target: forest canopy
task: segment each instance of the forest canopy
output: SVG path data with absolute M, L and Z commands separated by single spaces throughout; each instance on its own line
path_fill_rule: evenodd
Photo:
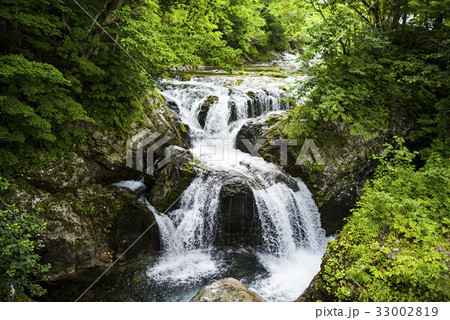
M 183 67 L 216 66 L 230 72 L 243 63 L 273 59 L 273 52 L 296 51 L 303 64 L 298 72 L 307 75 L 291 88 L 299 98 L 289 112 L 283 134 L 288 138 L 317 138 L 320 131 L 343 127 L 367 140 L 378 137 L 393 127 L 402 125 L 406 128 L 395 151 L 389 148 L 385 156 L 378 157 L 379 167 L 343 232 L 346 241 L 331 243 L 321 276 L 322 284 L 332 300 L 367 300 L 373 296 L 378 300 L 448 300 L 449 178 L 449 120 L 450 0 L 68 0 L 1 0 L 0 12 L 0 219 L 3 223 L 0 244 L 5 263 L 0 268 L 12 287 L 38 295 L 44 293 L 39 286 L 31 284 L 29 279 L 44 274 L 50 266 L 41 264 L 33 249 L 41 243 L 33 238 L 45 228 L 45 222 L 39 217 L 40 207 L 29 210 L 7 203 L 12 187 L 30 168 L 39 167 L 74 150 L 85 142 L 87 127 L 113 132 L 125 140 L 132 124 L 138 121 L 150 107 L 143 97 L 157 90 L 156 78 L 168 76 L 168 70 Z M 349 295 L 355 278 L 364 286 L 363 291 L 353 290 L 354 296 Z M 390 254 L 398 249 L 400 240 L 404 250 L 393 263 Z M 349 274 L 336 273 L 336 264 L 349 266 Z M 25 263 L 17 264 L 18 251 L 25 257 Z M 30 223 L 24 232 L 18 226 Z M 380 245 L 384 240 L 386 245 L 383 252 Z
M 107 0 L 101 1 L 73 0 L 2 0 L 0 11 L 0 46 L 2 54 L 0 68 L 0 114 L 0 156 L 3 160 L 0 165 L 0 171 L 7 173 L 31 165 L 36 165 L 68 150 L 82 140 L 83 133 L 79 123 L 89 122 L 106 129 L 114 130 L 126 135 L 130 123 L 138 119 L 144 108 L 141 97 L 155 88 L 154 77 L 165 74 L 168 67 L 213 65 L 232 70 L 240 58 L 261 58 L 271 50 L 284 51 L 297 46 L 298 35 L 296 31 L 303 1 L 218 0 L 191 0 Z

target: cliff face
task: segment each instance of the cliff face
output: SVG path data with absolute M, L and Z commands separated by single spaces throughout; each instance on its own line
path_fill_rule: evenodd
M 138 180 L 142 173 L 133 168 L 127 167 L 126 162 L 127 153 L 126 140 L 111 132 L 102 132 L 93 126 L 84 127 L 87 140 L 73 152 L 38 171 L 31 171 L 14 182 L 15 196 L 10 202 L 25 206 L 42 206 L 47 227 L 42 236 L 43 246 L 38 249 L 42 258 L 41 263 L 51 263 L 50 278 L 52 280 L 82 271 L 92 267 L 108 266 L 123 252 L 151 225 L 155 223 L 155 217 L 139 198 L 139 193 L 148 192 L 147 197 L 155 196 L 160 177 L 156 176 L 147 176 L 146 180 L 147 192 L 141 189 L 134 191 L 124 188 L 119 188 L 111 184 L 124 180 Z M 157 95 L 147 96 L 148 112 L 142 115 L 142 121 L 132 124 L 129 138 L 145 130 L 150 134 L 159 134 L 158 139 L 164 136 L 170 138 L 167 144 L 156 150 L 155 160 L 164 157 L 164 152 L 167 146 L 174 145 L 180 148 L 189 147 L 188 129 L 181 124 L 175 114 L 165 107 L 161 98 Z M 131 259 L 143 254 L 153 253 L 160 250 L 159 232 L 156 223 L 125 255 L 122 260 Z

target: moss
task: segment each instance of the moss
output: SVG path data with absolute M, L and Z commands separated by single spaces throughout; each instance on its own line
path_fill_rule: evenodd
M 326 144 L 339 146 L 337 147 L 344 147 L 348 145 L 348 141 L 344 136 L 340 135 L 335 132 L 327 131 L 322 131 L 317 133 L 317 136 L 319 140 L 324 142 Z
M 191 161 L 189 161 L 185 166 L 181 172 L 179 182 L 177 188 L 171 192 L 163 199 L 158 201 L 158 200 L 152 202 L 153 206 L 160 212 L 164 212 L 170 208 L 177 200 L 195 176 L 195 171 Z
M 180 122 L 180 130 L 184 133 L 188 133 L 188 132 L 184 124 Z
M 268 72 L 263 75 L 265 75 L 270 77 L 281 78 L 287 78 L 289 75 L 285 72 Z
M 13 297 L 13 301 L 16 302 L 36 302 L 24 293 L 18 293 L 20 294 L 15 293 Z
M 193 76 L 190 74 L 181 74 L 180 77 L 182 81 L 189 81 L 191 80 Z
M 208 108 L 219 99 L 217 96 L 209 96 L 205 102 L 203 103 L 202 108 L 202 109 L 204 108 Z

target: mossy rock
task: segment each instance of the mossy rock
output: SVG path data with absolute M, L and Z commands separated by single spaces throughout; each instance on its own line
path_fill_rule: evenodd
M 175 205 L 178 199 L 195 177 L 196 173 L 192 163 L 193 158 L 191 153 L 188 150 L 173 157 L 170 163 L 158 170 L 157 170 L 153 179 L 154 184 L 149 191 L 149 201 L 159 212 L 164 212 Z
M 198 117 L 199 124 L 200 124 L 202 128 L 205 126 L 207 115 L 211 106 L 219 99 L 217 96 L 209 96 L 206 100 L 202 105 L 199 112 Z
M 258 295 L 251 291 L 240 282 L 233 278 L 227 278 L 213 283 L 209 285 L 204 287 L 192 298 L 191 302 L 263 302 L 262 298 Z

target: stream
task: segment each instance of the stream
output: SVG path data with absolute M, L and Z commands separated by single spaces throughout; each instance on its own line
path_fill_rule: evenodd
M 259 116 L 266 117 L 282 113 L 290 106 L 281 99 L 286 95 L 285 88 L 302 77 L 292 74 L 296 69 L 295 56 L 286 54 L 283 60 L 244 67 L 244 71 L 236 75 L 229 75 L 217 70 L 196 71 L 189 80 L 174 79 L 161 81 L 163 97 L 168 101 L 183 123 L 189 125 L 192 144 L 191 151 L 204 170 L 199 172 L 183 193 L 176 208 L 166 214 L 158 212 L 145 198 L 141 199 L 155 215 L 161 236 L 162 251 L 156 255 L 114 267 L 83 297 L 82 301 L 189 301 L 199 289 L 215 280 L 231 277 L 236 278 L 267 301 L 293 301 L 303 292 L 320 268 L 321 259 L 328 241 L 320 224 L 320 214 L 307 187 L 300 179 L 291 177 L 275 165 L 236 149 L 236 137 L 240 129 L 248 120 Z M 254 199 L 256 215 L 260 224 L 261 236 L 260 245 L 216 246 L 214 242 L 217 225 L 222 183 L 231 179 L 238 180 L 250 189 Z M 101 274 L 103 270 L 95 270 L 59 282 L 58 287 L 65 288 L 63 299 L 71 300 L 82 292 Z M 211 97 L 215 96 L 203 120 L 198 120 L 202 105 Z M 61 300 L 61 291 L 48 289 L 47 300 Z M 139 181 L 124 181 L 117 186 L 133 189 L 141 186 Z M 264 73 L 275 70 L 289 73 L 288 77 L 269 77 Z

